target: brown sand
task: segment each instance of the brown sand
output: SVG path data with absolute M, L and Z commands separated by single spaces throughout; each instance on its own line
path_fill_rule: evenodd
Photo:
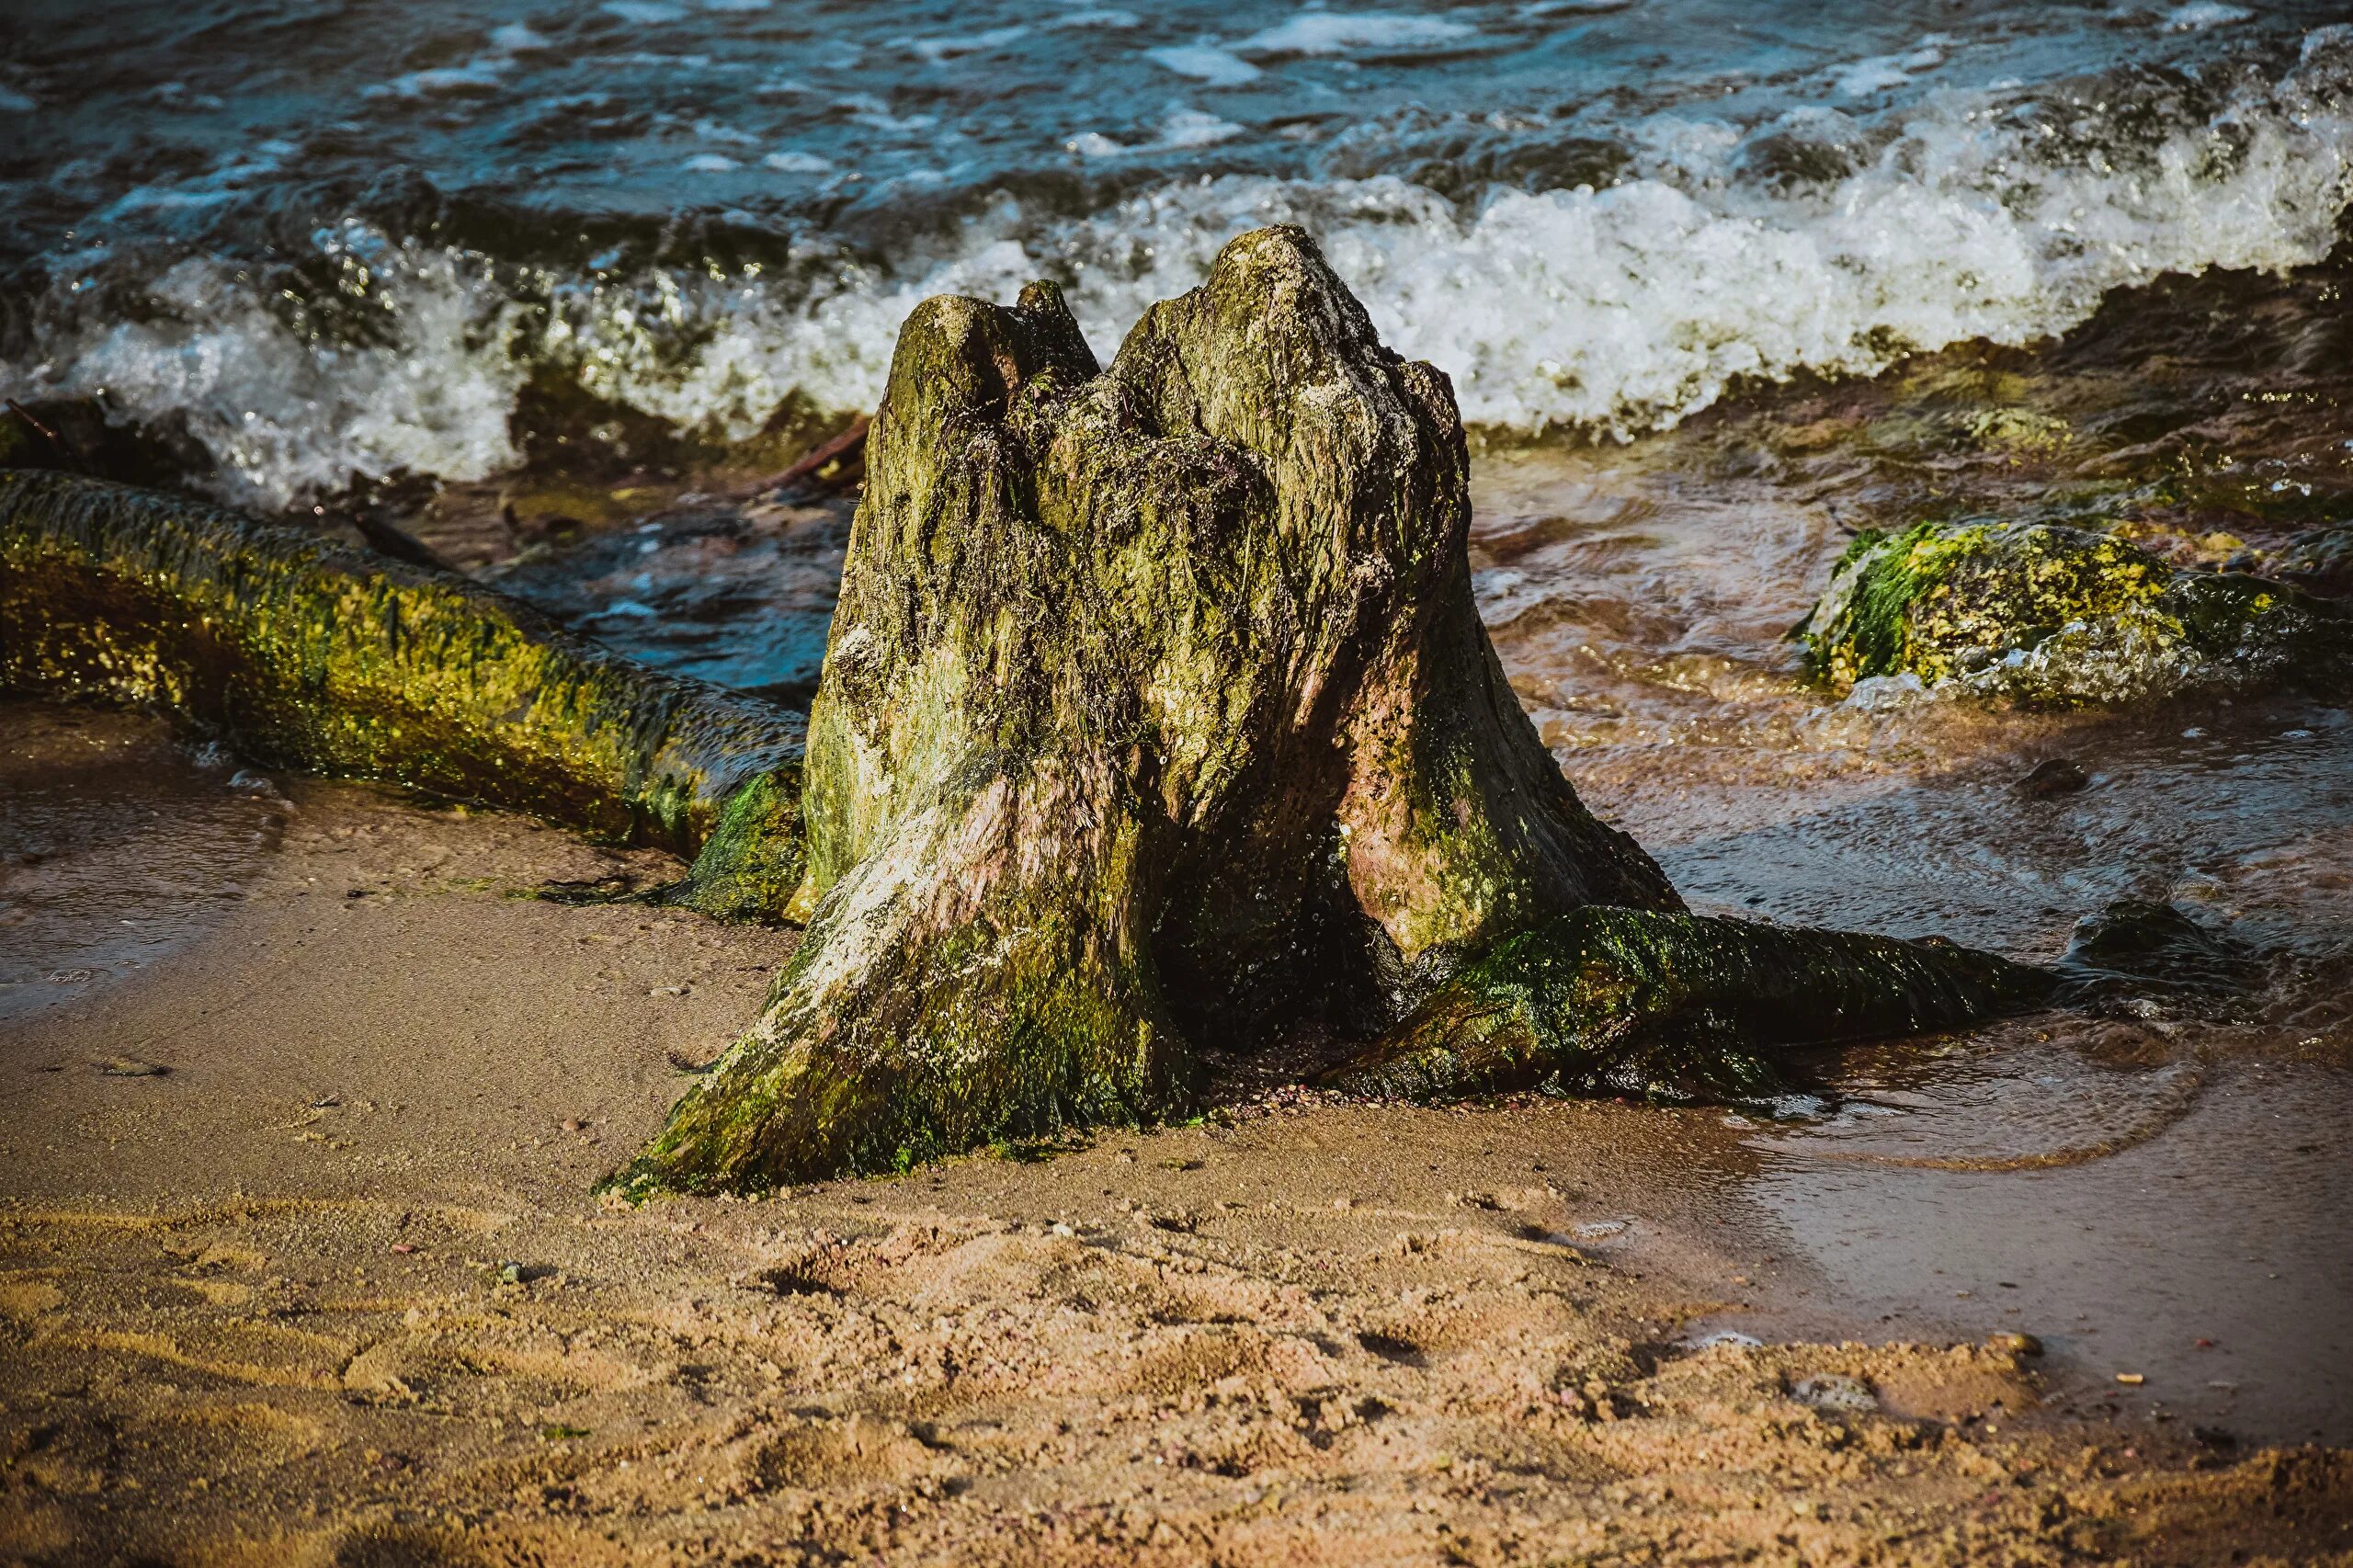
M 2039 1408 L 2039 1361 L 1993 1345 L 1690 1345 L 1691 1327 L 1760 1291 L 1767 1265 L 1711 1190 L 1743 1155 L 1720 1117 L 1573 1103 L 1458 1112 L 1262 1102 L 1191 1128 L 1101 1137 L 1049 1159 L 1010 1150 L 882 1182 L 833 1184 L 773 1199 L 600 1206 L 589 1187 L 654 1130 L 685 1077 L 753 1013 L 789 937 L 629 906 L 573 907 L 517 895 L 550 881 L 667 874 L 659 858 L 604 852 L 513 819 L 436 810 L 361 787 L 301 784 L 270 811 L 283 846 L 251 860 L 238 898 L 180 906 L 182 938 L 142 952 L 137 973 L 0 1010 L 0 1558 L 31 1562 L 554 1563 L 613 1562 L 1071 1563 L 2353 1562 L 2353 1454 L 2323 1449 L 2241 1452 L 2173 1426 L 2101 1426 Z M 1 712 L 20 786 L 69 742 L 135 768 L 162 743 L 142 724 Z

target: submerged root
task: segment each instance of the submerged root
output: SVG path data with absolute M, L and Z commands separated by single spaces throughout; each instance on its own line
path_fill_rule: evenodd
M 1741 920 L 1586 907 L 1507 938 L 1456 977 L 1359 1057 L 1324 1076 L 1325 1085 L 1356 1093 L 1434 1101 L 1537 1088 L 1674 1098 L 1742 1098 L 1778 1088 L 1774 1047 L 1950 1028 L 2047 1003 L 2060 984 L 2052 973 L 1940 941 L 1783 928 Z

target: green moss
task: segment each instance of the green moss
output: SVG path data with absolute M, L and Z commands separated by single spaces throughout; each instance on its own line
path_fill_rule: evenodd
M 798 769 L 759 775 L 731 793 L 686 879 L 660 892 L 657 901 L 723 919 L 779 922 L 790 917 L 795 897 L 806 869 L 805 838 L 801 829 Z
M 1087 903 L 1066 888 L 1037 888 L 1023 897 L 1003 888 L 989 908 L 933 942 L 904 941 L 907 904 L 876 907 L 859 900 L 855 880 L 824 911 L 776 984 L 775 1000 L 757 1026 L 678 1104 L 660 1138 L 608 1185 L 626 1195 L 759 1187 L 843 1174 L 881 1175 L 986 1144 L 1063 1139 L 1082 1127 L 1159 1119 L 1185 1108 L 1188 1089 L 1170 1050 L 1175 1037 L 1151 994 L 1148 972 L 1108 949 Z M 847 954 L 845 935 L 868 938 Z
M 2023 407 L 2005 406 L 1980 410 L 1967 416 L 1961 424 L 1970 440 L 1981 448 L 2047 456 L 2067 447 L 2075 438 L 2067 420 Z
M 1741 1098 L 1766 1092 L 1779 1083 L 1769 1052 L 1791 1044 L 1952 1028 L 2048 1000 L 2057 983 L 2047 973 L 1945 943 L 1805 930 L 1667 913 L 1593 907 L 1564 915 L 1506 939 L 1467 968 L 1358 1059 L 1326 1078 L 1331 1087 L 1431 1101 L 1526 1089 L 1627 1093 L 1663 1098 Z
M 2344 680 L 2353 626 L 2340 612 L 2286 587 L 2245 575 L 2177 570 L 2118 536 L 2044 524 L 1923 523 L 1894 536 L 1859 536 L 1837 564 L 1829 588 L 1800 630 L 1815 672 L 1838 685 L 1873 676 L 1910 675 L 1931 686 L 1958 681 L 1972 690 L 2047 703 L 2116 702 L 2189 689 L 2244 689 L 2291 680 L 2325 687 Z
M 527 812 L 608 840 L 642 842 L 690 854 L 705 844 L 731 798 L 754 779 L 788 797 L 795 791 L 803 739 L 799 717 L 756 699 L 647 670 L 468 580 L 166 495 L 57 473 L 0 471 L 0 687 L 48 695 L 157 708 L 217 735 L 264 764 L 404 783 L 442 797 Z M 751 844 L 767 878 L 786 858 L 791 814 L 771 812 Z

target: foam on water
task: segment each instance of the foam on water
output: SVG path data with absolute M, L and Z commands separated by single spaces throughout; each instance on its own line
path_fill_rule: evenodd
M 1076 218 L 1007 195 L 881 262 L 815 238 L 792 267 L 529 274 L 465 248 L 392 239 L 354 222 L 313 235 L 319 255 L 361 267 L 372 330 L 358 342 L 291 318 L 244 269 L 199 257 L 178 262 L 148 287 L 160 309 L 97 320 L 64 309 L 34 358 L 6 367 L 36 392 L 106 392 L 129 413 L 180 415 L 222 462 L 222 489 L 236 499 L 280 506 L 310 491 L 402 470 L 482 478 L 514 461 L 507 415 L 534 367 L 556 366 L 596 392 L 689 428 L 742 437 L 794 393 L 835 410 L 874 405 L 899 324 L 921 299 L 946 291 L 1004 300 L 1037 275 L 1063 279 L 1089 336 L 1107 353 L 1147 304 L 1194 284 L 1226 238 L 1266 222 L 1301 222 L 1315 232 L 1390 343 L 1449 372 L 1468 417 L 1493 426 L 1623 436 L 1673 423 L 1749 380 L 1876 372 L 1906 354 L 1972 338 L 2023 343 L 2082 321 L 2108 292 L 2172 271 L 2298 267 L 2326 255 L 2353 191 L 2353 27 L 2310 35 L 2294 67 L 2149 130 L 2019 87 L 1938 88 L 1869 122 L 1815 102 L 1745 129 L 1687 112 L 1642 118 L 1623 130 L 1630 164 L 1616 185 L 1534 191 L 1500 187 L 1467 205 L 1397 177 L 1311 179 L 1234 174 L 1150 187 Z M 1313 11 L 1259 33 L 1243 47 L 1266 51 L 1455 38 L 1468 28 L 1443 20 Z M 733 150 L 673 153 L 669 166 L 696 179 L 830 176 L 828 159 L 786 148 L 759 154 L 756 139 L 704 119 L 698 140 Z M 1231 121 L 1174 101 L 1154 142 L 1131 145 L 1092 131 L 1070 146 L 1098 164 L 1151 150 L 1219 144 L 1240 133 Z M 1904 53 L 1824 69 L 1819 88 L 1937 69 L 1950 40 L 1932 35 Z M 1208 44 L 1152 52 L 1162 65 L 1214 84 L 1232 54 Z M 172 193 L 188 201 L 236 190 L 263 162 L 248 159 Z M 502 28 L 490 53 L 449 70 L 493 72 L 539 42 Z M 909 47 L 964 50 L 1002 41 L 978 33 Z M 1834 173 L 1785 178 L 1775 160 Z
M 1208 40 L 1190 44 L 1155 48 L 1144 51 L 1145 58 L 1176 74 L 1216 86 L 1235 86 L 1251 81 L 1262 74 L 1257 67 Z
M 1271 54 L 1332 54 L 1358 50 L 1415 49 L 1455 43 L 1476 36 L 1478 29 L 1459 20 L 1381 12 L 1344 13 L 1308 10 L 1286 21 L 1251 35 L 1238 46 L 1241 51 Z

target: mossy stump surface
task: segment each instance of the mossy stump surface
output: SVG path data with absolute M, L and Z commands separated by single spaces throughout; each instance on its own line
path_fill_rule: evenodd
M 1511 693 L 1471 597 L 1464 433 L 1445 376 L 1392 354 L 1303 233 L 1277 228 L 1230 244 L 1202 288 L 1152 309 L 1101 369 L 1052 287 L 1034 284 L 1011 309 L 958 298 L 928 301 L 905 325 L 869 445 L 869 485 L 853 529 L 805 766 L 808 932 L 759 1019 L 619 1182 L 629 1191 L 746 1187 L 906 1165 L 987 1142 L 1182 1111 L 1199 1085 L 1201 1047 L 1246 1048 L 1310 1020 L 1376 1042 L 1347 1082 L 1438 1096 L 1547 1082 L 1721 1089 L 1756 1082 L 1762 1044 L 1955 1024 L 2042 994 L 2034 973 L 1947 948 L 1693 919 L 1651 858 L 1583 808 Z

